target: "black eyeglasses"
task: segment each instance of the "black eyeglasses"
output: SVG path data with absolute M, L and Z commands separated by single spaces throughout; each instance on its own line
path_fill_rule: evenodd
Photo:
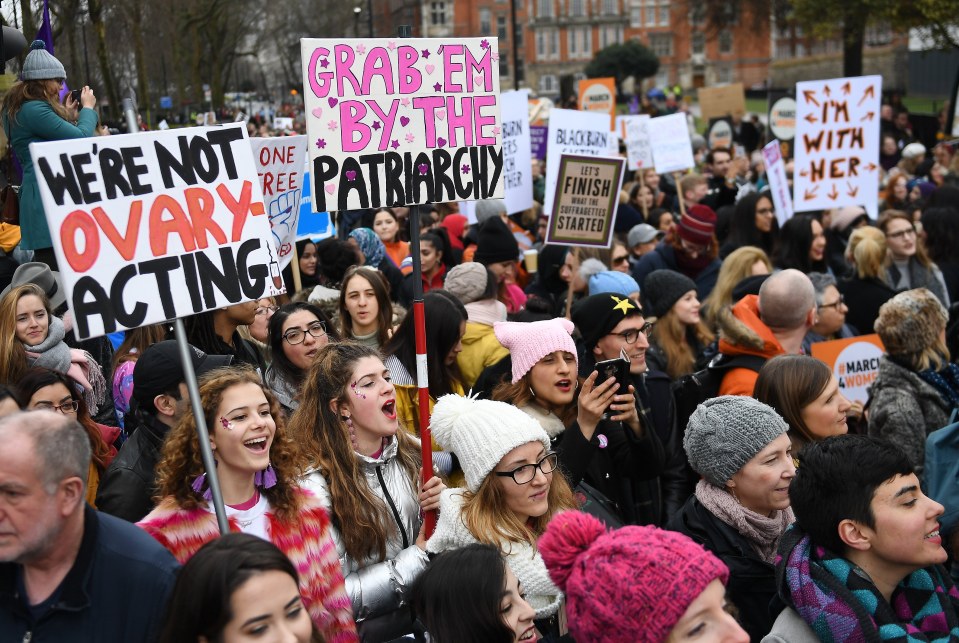
M 648 337 L 654 325 L 652 322 L 647 322 L 639 329 L 632 329 L 619 333 L 609 333 L 609 335 L 614 335 L 623 339 L 628 344 L 632 344 L 636 342 L 640 333 Z
M 58 412 L 66 415 L 76 413 L 80 404 L 75 399 L 58 405 L 46 402 L 40 402 L 35 405 L 33 409 L 40 410 L 45 410 Z
M 515 483 L 522 485 L 530 483 L 535 477 L 537 468 L 544 474 L 550 474 L 555 470 L 558 464 L 558 455 L 555 453 L 547 453 L 544 457 L 535 464 L 527 464 L 516 468 L 508 472 L 493 472 L 500 477 L 511 477 Z
M 265 315 L 269 313 L 270 315 L 274 314 L 279 310 L 279 306 L 272 305 L 270 306 L 263 306 L 255 308 L 255 315 L 260 316 Z
M 310 324 L 305 330 L 300 328 L 291 328 L 283 334 L 283 339 L 292 346 L 304 342 L 307 332 L 314 337 L 323 337 L 326 333 L 325 323 L 321 321 L 317 321 Z
M 822 304 L 818 307 L 821 309 L 828 308 L 838 308 L 844 304 L 844 296 L 840 294 L 838 300 L 832 303 L 828 304 Z

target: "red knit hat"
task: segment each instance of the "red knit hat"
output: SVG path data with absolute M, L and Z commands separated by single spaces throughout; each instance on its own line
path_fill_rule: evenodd
M 715 230 L 717 216 L 713 209 L 708 206 L 700 204 L 694 204 L 688 208 L 680 220 L 677 229 L 679 237 L 694 245 L 707 246 L 712 242 Z
M 665 641 L 690 604 L 718 577 L 725 586 L 729 576 L 728 568 L 715 556 L 684 535 L 650 526 L 630 526 L 608 532 L 597 518 L 581 512 L 569 511 L 555 516 L 539 541 L 538 547 L 552 579 L 566 595 L 569 630 L 576 640 L 597 643 L 658 643 Z

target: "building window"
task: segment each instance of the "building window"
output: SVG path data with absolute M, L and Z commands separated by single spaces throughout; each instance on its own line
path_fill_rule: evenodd
M 548 93 L 556 92 L 558 90 L 558 86 L 556 76 L 547 74 L 540 77 L 539 82 L 539 89 L 541 92 Z
M 592 58 L 591 27 L 586 27 L 570 27 L 567 32 L 569 58 L 573 59 Z
M 668 0 L 660 2 L 658 8 L 659 26 L 669 26 L 670 22 L 670 5 Z
M 507 27 L 506 16 L 502 15 L 498 15 L 496 19 L 497 25 L 497 36 L 500 41 L 500 47 L 507 42 Z
M 718 41 L 719 51 L 722 54 L 727 54 L 732 52 L 733 48 L 733 33 L 729 30 L 724 30 L 719 35 Z
M 641 7 L 637 6 L 630 7 L 630 28 L 637 28 L 642 26 L 642 18 Z
M 543 60 L 554 59 L 559 57 L 559 30 L 556 28 L 545 28 L 536 30 L 536 44 L 537 60 Z
M 446 2 L 432 2 L 431 5 L 431 13 L 430 11 L 432 25 L 437 26 L 442 26 L 446 24 Z
M 486 8 L 479 9 L 479 25 L 480 35 L 486 36 L 491 35 L 492 28 L 491 25 L 491 15 L 490 10 Z
M 717 69 L 717 83 L 729 83 L 733 82 L 733 77 L 732 68 L 727 66 L 722 66 Z
M 671 57 L 673 54 L 673 41 L 672 34 L 668 33 L 653 33 L 649 35 L 649 46 L 651 51 L 658 57 Z
M 665 88 L 669 86 L 669 70 L 661 67 L 657 73 L 655 78 L 656 86 Z
M 550 58 L 556 59 L 559 58 L 560 50 L 560 34 L 558 29 L 554 28 L 554 29 L 549 30 L 549 41 L 550 47 L 549 52 Z
M 522 57 L 518 57 L 515 62 L 516 66 L 516 82 L 521 83 L 525 80 L 524 64 Z
M 538 16 L 544 18 L 548 18 L 553 17 L 553 0 L 538 0 Z
M 698 0 L 689 4 L 689 18 L 691 26 L 703 26 L 705 22 L 705 4 L 700 0 Z
M 515 46 L 522 54 L 522 50 L 524 41 L 523 32 L 524 34 L 524 28 L 520 27 L 515 30 L 514 34 L 515 38 Z
M 600 39 L 600 48 L 604 48 L 623 41 L 622 25 L 604 25 L 599 27 Z
M 656 0 L 644 0 L 645 20 L 646 26 L 656 26 Z
M 614 15 L 618 15 L 617 0 L 603 0 L 602 7 L 602 13 L 607 16 Z
M 692 54 L 705 54 L 705 36 L 703 32 L 695 32 L 692 36 Z
M 573 17 L 583 17 L 586 15 L 585 6 L 585 0 L 570 0 L 569 7 L 570 15 Z
M 510 74 L 510 57 L 505 55 L 501 55 L 499 59 L 499 71 L 500 77 L 508 77 Z

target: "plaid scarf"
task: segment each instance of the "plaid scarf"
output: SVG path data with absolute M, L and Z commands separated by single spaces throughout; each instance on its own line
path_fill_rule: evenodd
M 776 566 L 777 580 L 781 596 L 815 632 L 820 641 L 827 643 L 853 642 L 876 643 L 913 643 L 959 641 L 959 620 L 956 609 L 959 604 L 959 593 L 943 568 L 936 566 L 921 569 L 907 576 L 894 591 L 890 605 L 861 568 L 819 546 L 812 547 L 808 536 L 795 524 L 783 537 Z

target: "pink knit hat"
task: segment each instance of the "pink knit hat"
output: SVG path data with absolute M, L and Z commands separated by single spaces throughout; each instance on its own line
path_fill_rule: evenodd
M 608 532 L 597 518 L 581 512 L 567 511 L 555 516 L 537 544 L 551 578 L 566 595 L 569 628 L 575 640 L 599 643 L 658 643 L 665 641 L 690 604 L 717 577 L 725 586 L 729 576 L 728 568 L 715 556 L 684 535 L 650 526 L 630 526 Z
M 501 344 L 509 350 L 512 363 L 512 383 L 515 383 L 525 376 L 540 359 L 553 352 L 561 350 L 572 353 L 578 366 L 578 360 L 576 346 L 571 336 L 574 326 L 572 322 L 564 318 L 553 319 L 526 323 L 516 322 L 494 322 L 494 334 Z

